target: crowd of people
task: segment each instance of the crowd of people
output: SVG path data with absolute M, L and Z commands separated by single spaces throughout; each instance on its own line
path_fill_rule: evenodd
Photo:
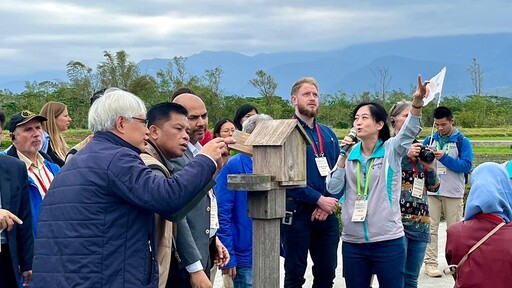
M 8 127 L 12 144 L 0 156 L 0 287 L 211 287 L 217 274 L 226 288 L 252 287 L 252 221 L 247 214 L 247 192 L 228 189 L 228 174 L 253 174 L 253 159 L 248 155 L 228 150 L 236 130 L 251 133 L 261 121 L 273 120 L 271 116 L 259 113 L 257 108 L 249 104 L 240 106 L 232 119 L 221 119 L 209 130 L 207 107 L 199 95 L 189 88 L 180 88 L 169 97 L 169 102 L 156 104 L 148 110 L 140 98 L 124 89 L 108 88 L 92 95 L 87 125 L 93 133 L 70 150 L 62 134 L 72 123 L 67 106 L 58 102 L 47 102 L 38 114 L 24 110 L 10 117 Z M 286 189 L 286 215 L 281 224 L 281 245 L 284 258 L 284 288 L 303 287 L 309 254 L 312 261 L 313 287 L 333 287 L 339 256 L 343 262 L 343 276 L 347 287 L 370 287 L 375 274 L 381 287 L 417 287 L 421 266 L 429 277 L 443 277 L 443 268 L 438 266 L 438 249 L 446 248 L 447 267 L 444 274 L 453 274 L 456 287 L 488 287 L 489 276 L 503 269 L 512 270 L 512 249 L 500 244 L 510 240 L 512 213 L 512 160 L 502 164 L 484 163 L 473 170 L 467 204 L 463 200 L 467 176 L 471 172 L 473 157 L 470 141 L 454 126 L 455 120 L 449 108 L 441 106 L 434 110 L 434 122 L 437 132 L 420 143 L 416 139 L 420 131 L 423 103 L 429 85 L 418 76 L 418 86 L 410 101 L 399 101 L 388 112 L 377 102 L 361 102 L 353 111 L 354 134 L 339 140 L 331 128 L 319 123 L 319 88 L 315 78 L 301 78 L 292 85 L 290 96 L 295 112 L 290 116 L 298 121 L 311 141 L 306 150 L 307 186 Z M 442 213 L 447 221 L 447 246 L 439 247 L 437 237 Z M 492 287 L 508 287 L 509 274 L 492 276 Z M 6 115 L 0 111 L 0 128 L 6 123 Z M 337 255 L 341 239 L 342 254 Z M 336 216 L 341 206 L 341 219 Z

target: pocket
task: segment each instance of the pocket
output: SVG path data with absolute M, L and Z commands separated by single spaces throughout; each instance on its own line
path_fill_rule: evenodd
M 150 240 L 148 240 L 146 250 L 146 255 L 145 259 L 143 285 L 147 285 L 151 282 L 153 271 L 153 266 L 154 258 L 153 251 Z

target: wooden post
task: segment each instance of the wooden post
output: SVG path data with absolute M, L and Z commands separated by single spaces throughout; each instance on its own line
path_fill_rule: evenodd
M 270 288 L 279 287 L 280 271 L 280 228 L 281 220 L 285 215 L 286 201 L 286 188 L 297 187 L 304 187 L 306 183 L 306 145 L 311 143 L 304 130 L 293 118 L 289 120 L 280 120 L 262 121 L 248 138 L 241 140 L 238 145 L 245 145 L 252 146 L 252 150 L 248 148 L 231 146 L 231 148 L 249 155 L 252 153 L 253 163 L 253 174 L 228 175 L 228 190 L 243 190 L 248 191 L 248 216 L 253 219 L 253 288 Z

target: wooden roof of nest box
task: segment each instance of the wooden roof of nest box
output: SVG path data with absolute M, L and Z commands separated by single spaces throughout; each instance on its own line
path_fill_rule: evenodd
M 247 139 L 247 133 L 235 135 L 238 144 L 230 145 L 230 148 L 249 155 L 247 146 L 252 147 L 253 165 L 253 174 L 259 174 L 272 175 L 277 182 L 282 186 L 306 186 L 306 145 L 311 145 L 311 141 L 303 128 L 296 119 L 287 119 L 285 120 L 268 120 L 259 122 L 255 129 Z M 239 143 L 245 140 L 242 138 L 246 138 L 245 143 Z

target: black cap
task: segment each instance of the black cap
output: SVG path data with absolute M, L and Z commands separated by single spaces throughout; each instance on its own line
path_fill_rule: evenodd
M 20 126 L 34 119 L 36 119 L 40 121 L 41 122 L 47 121 L 47 118 L 43 116 L 39 115 L 27 110 L 25 110 L 12 116 L 10 120 L 9 127 L 9 131 L 13 133 L 16 128 L 16 127 Z

